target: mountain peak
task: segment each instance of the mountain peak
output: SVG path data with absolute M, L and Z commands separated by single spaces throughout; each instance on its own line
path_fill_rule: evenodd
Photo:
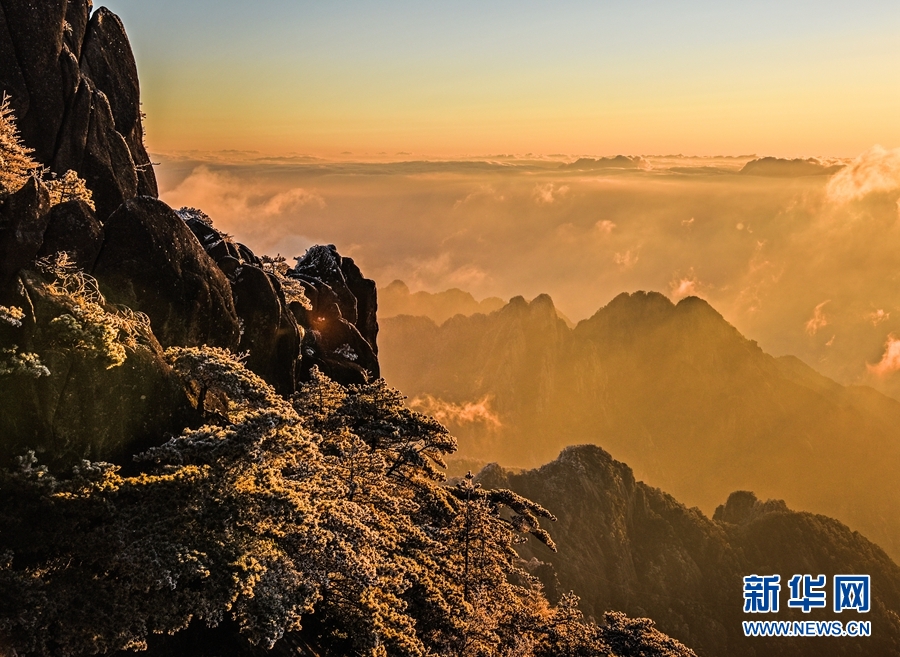
M 714 520 L 736 524 L 746 524 L 768 513 L 790 512 L 784 500 L 768 500 L 764 502 L 760 501 L 754 493 L 749 491 L 736 491 L 730 494 L 725 504 L 718 506 L 713 516 Z

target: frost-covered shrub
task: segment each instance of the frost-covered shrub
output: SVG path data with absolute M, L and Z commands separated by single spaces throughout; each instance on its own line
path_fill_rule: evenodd
M 10 307 L 0 305 L 0 322 L 18 328 L 22 326 L 21 320 L 24 318 L 24 311 L 20 308 L 14 306 Z
M 37 354 L 28 352 L 18 352 L 18 345 L 11 345 L 13 347 L 0 349 L 0 376 L 15 375 L 37 378 L 50 375 L 49 369 L 41 363 L 40 358 Z
M 34 353 L 18 351 L 18 345 L 14 345 L 0 349 L 0 376 L 17 375 L 37 378 L 50 375 L 48 368 L 42 364 L 38 355 Z M 0 306 L 0 322 L 14 328 L 21 328 L 25 314 L 22 308 L 14 306 Z
M 304 286 L 297 280 L 287 275 L 291 268 L 287 263 L 285 258 L 279 254 L 274 257 L 264 255 L 260 258 L 263 270 L 274 275 L 280 283 L 283 292 L 287 303 L 297 302 L 307 310 L 312 310 L 312 306 L 311 302 L 306 295 Z
M 447 655 L 526 657 L 664 655 L 691 656 L 690 651 L 640 652 L 645 644 L 670 648 L 647 626 L 616 622 L 611 639 L 635 652 L 612 651 L 600 627 L 584 621 L 571 596 L 554 609 L 519 565 L 513 545 L 529 534 L 547 540 L 536 520 L 548 512 L 509 491 L 480 489 L 469 477 L 457 487 L 444 486 L 436 464 L 456 445 L 443 426 L 402 406 L 403 397 L 381 381 L 344 388 L 319 373 L 288 402 L 226 350 L 199 348 L 168 351 L 170 361 L 189 387 L 203 386 L 224 396 L 228 413 L 140 455 L 146 473 L 126 478 L 111 464 L 82 462 L 69 479 L 56 479 L 26 454 L 15 471 L 0 471 L 0 642 L 12 654 L 73 656 L 143 648 L 152 633 L 175 633 L 193 622 L 214 627 L 230 618 L 251 643 L 270 647 L 291 633 L 308 654 L 416 657 Z
M 16 125 L 13 111 L 10 105 L 8 95 L 4 94 L 3 98 L 0 102 L 0 198 L 18 191 L 31 175 L 43 179 L 47 173 L 40 164 L 32 159 L 33 150 L 23 145 Z M 50 204 L 54 205 L 73 200 L 82 200 L 92 209 L 96 209 L 92 199 L 92 193 L 86 186 L 85 181 L 78 176 L 76 172 L 69 170 L 60 178 L 53 177 L 43 180 L 50 194 Z
M 192 207 L 185 206 L 175 211 L 183 221 L 187 222 L 192 219 L 200 222 L 211 228 L 213 227 L 213 220 L 205 213 L 202 210 Z
M 80 200 L 86 203 L 92 210 L 96 209 L 93 199 L 92 192 L 87 187 L 85 181 L 78 176 L 76 172 L 69 170 L 61 178 L 53 178 L 44 181 L 49 191 L 51 205 L 55 205 L 74 200 Z
M 9 102 L 9 98 L 5 93 L 0 104 L 0 198 L 16 191 L 24 184 L 32 173 L 40 166 L 32 157 L 33 150 L 23 145 L 15 122 L 14 114 Z
M 38 268 L 53 279 L 46 287 L 46 291 L 59 299 L 60 305 L 69 310 L 51 320 L 47 329 L 54 347 L 76 352 L 84 356 L 98 359 L 106 363 L 108 369 L 122 365 L 127 357 L 127 349 L 133 349 L 147 339 L 151 333 L 149 319 L 146 315 L 124 308 L 114 310 L 108 307 L 95 279 L 87 274 L 76 269 L 65 252 L 38 261 Z

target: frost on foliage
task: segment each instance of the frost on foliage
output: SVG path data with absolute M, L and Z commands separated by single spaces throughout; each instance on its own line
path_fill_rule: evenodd
M 127 358 L 127 349 L 135 349 L 147 339 L 151 333 L 149 319 L 146 315 L 128 309 L 108 310 L 103 296 L 100 292 L 96 280 L 75 268 L 65 252 L 37 261 L 38 268 L 44 273 L 52 277 L 52 282 L 46 286 L 46 291 L 56 298 L 70 312 L 62 313 L 51 321 L 47 330 L 55 346 L 105 362 L 108 369 L 122 365 Z
M 10 347 L 0 349 L 0 376 L 11 375 L 18 375 L 36 378 L 50 375 L 49 369 L 41 363 L 40 358 L 37 354 L 29 352 L 19 352 L 17 344 Z M 25 314 L 21 308 L 14 306 L 0 306 L 0 322 L 14 328 L 21 328 Z
M 0 376 L 15 375 L 37 378 L 50 375 L 49 369 L 41 363 L 39 355 L 29 352 L 17 352 L 18 347 L 14 345 L 10 348 L 6 348 L 0 349 Z
M 422 657 L 429 655 L 511 656 L 606 655 L 600 627 L 584 622 L 574 605 L 553 609 L 530 578 L 519 570 L 513 545 L 522 530 L 532 530 L 530 517 L 549 516 L 540 507 L 509 492 L 480 490 L 470 482 L 454 489 L 442 485 L 436 463 L 456 445 L 443 426 L 402 406 L 403 397 L 381 381 L 343 388 L 314 369 L 312 380 L 287 402 L 225 350 L 202 348 L 168 350 L 169 361 L 195 395 L 217 395 L 226 411 L 137 457 L 145 473 L 123 478 L 115 465 L 82 462 L 67 480 L 53 478 L 28 455 L 18 469 L 0 473 L 0 642 L 20 654 L 71 656 L 145 647 L 149 634 L 177 632 L 193 621 L 213 627 L 230 618 L 252 643 L 270 647 L 292 632 L 317 654 Z M 29 518 L 30 532 L 16 531 Z
M 25 317 L 24 312 L 21 308 L 13 306 L 9 307 L 0 305 L 0 322 L 4 323 L 17 328 L 22 326 L 21 320 Z
M 260 257 L 263 270 L 275 276 L 279 283 L 287 303 L 297 302 L 305 309 L 309 311 L 312 310 L 312 303 L 306 295 L 304 286 L 296 279 L 291 277 L 288 273 L 293 270 L 287 263 L 284 257 L 279 254 L 274 257 L 264 255 Z
M 0 106 L 0 198 L 16 191 L 24 185 L 28 178 L 40 165 L 31 157 L 33 150 L 23 145 L 15 123 L 14 113 L 10 105 L 8 95 L 4 93 Z
M 213 220 L 205 213 L 203 211 L 193 207 L 183 207 L 176 211 L 180 218 L 186 222 L 192 219 L 200 222 L 211 228 L 213 227 Z
M 358 355 L 355 353 L 350 345 L 345 343 L 334 350 L 335 354 L 344 358 L 351 361 L 355 361 L 358 359 Z
M 29 177 L 33 175 L 42 180 L 48 173 L 39 163 L 32 159 L 33 150 L 24 146 L 15 123 L 15 117 L 9 102 L 9 96 L 4 93 L 0 106 L 0 198 L 16 191 L 22 187 Z M 86 186 L 85 181 L 78 176 L 76 172 L 69 170 L 60 178 L 53 177 L 43 180 L 49 191 L 51 206 L 73 200 L 81 200 L 95 210 L 92 193 Z
M 80 200 L 87 204 L 92 210 L 96 210 L 91 190 L 87 188 L 85 181 L 78 176 L 73 170 L 69 170 L 61 178 L 52 178 L 44 181 L 49 193 L 51 206 L 75 200 Z
M 186 389 L 198 410 L 203 414 L 210 410 L 209 401 L 214 400 L 220 404 L 218 409 L 226 416 L 241 409 L 263 407 L 287 407 L 286 403 L 258 376 L 243 366 L 242 358 L 223 348 L 204 347 L 173 347 L 166 350 L 166 359 L 185 384 Z
M 656 630 L 653 621 L 647 618 L 630 618 L 620 612 L 607 612 L 604 616 L 606 624 L 602 631 L 603 640 L 615 655 L 643 657 L 695 657 L 694 653 L 679 642 Z

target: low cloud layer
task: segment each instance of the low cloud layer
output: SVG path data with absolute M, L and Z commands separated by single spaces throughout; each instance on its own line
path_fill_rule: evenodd
M 878 145 L 863 154 L 831 179 L 828 185 L 828 195 L 831 200 L 844 203 L 865 198 L 872 194 L 891 194 L 900 192 L 900 149 L 886 150 Z
M 885 347 L 882 359 L 876 365 L 869 365 L 869 370 L 874 374 L 880 377 L 884 377 L 892 374 L 900 370 L 900 337 L 892 333 L 888 337 Z
M 449 426 L 471 424 L 480 424 L 490 429 L 499 429 L 502 425 L 501 421 L 491 408 L 491 397 L 485 397 L 476 401 L 457 404 L 445 401 L 430 395 L 426 395 L 409 400 L 409 407 L 424 414 L 432 416 L 440 422 Z
M 622 291 L 657 290 L 676 298 L 701 295 L 743 333 L 774 355 L 793 354 L 840 382 L 869 384 L 900 397 L 900 374 L 881 366 L 889 334 L 900 335 L 900 271 L 896 257 L 900 244 L 900 149 L 872 148 L 835 174 L 792 177 L 738 175 L 753 156 L 730 158 L 643 157 L 640 168 L 560 168 L 579 158 L 477 158 L 455 162 L 326 162 L 300 158 L 276 161 L 239 157 L 163 157 L 158 171 L 164 200 L 174 206 L 191 205 L 205 210 L 219 227 L 259 252 L 295 257 L 314 243 L 333 243 L 383 287 L 400 278 L 414 291 L 468 290 L 477 298 L 549 295 L 573 321 L 588 317 Z

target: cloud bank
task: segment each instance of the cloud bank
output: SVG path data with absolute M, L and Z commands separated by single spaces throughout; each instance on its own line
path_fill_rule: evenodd
M 491 397 L 485 397 L 476 401 L 457 404 L 439 399 L 430 395 L 426 395 L 409 400 L 409 407 L 424 414 L 432 416 L 440 422 L 449 426 L 469 424 L 481 424 L 490 429 L 499 429 L 502 425 L 501 421 L 491 408 Z
M 886 150 L 878 145 L 861 155 L 849 165 L 832 178 L 828 185 L 828 195 L 831 200 L 844 203 L 861 199 L 871 194 L 879 193 L 888 194 L 900 191 L 900 149 Z
M 584 156 L 475 158 L 448 162 L 328 162 L 299 157 L 282 160 L 241 157 L 160 157 L 161 197 L 173 206 L 191 205 L 205 210 L 218 226 L 258 252 L 294 257 L 314 243 L 334 243 L 383 288 L 399 278 L 414 292 L 461 288 L 477 298 L 551 295 L 559 309 L 574 320 L 585 319 L 622 291 L 655 290 L 677 297 L 701 295 L 743 333 L 774 355 L 793 354 L 839 382 L 871 384 L 900 398 L 900 373 L 868 366 L 881 361 L 889 334 L 900 335 L 900 268 L 895 257 L 900 247 L 900 151 L 873 147 L 833 175 L 787 176 L 738 175 L 747 162 L 763 158 L 694 158 L 678 156 L 643 156 L 641 168 L 560 168 Z

